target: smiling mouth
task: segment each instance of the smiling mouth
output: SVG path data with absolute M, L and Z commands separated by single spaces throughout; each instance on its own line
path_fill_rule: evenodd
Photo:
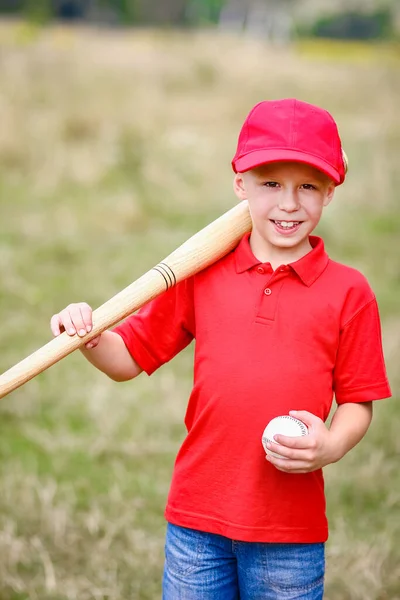
M 294 228 L 298 226 L 303 222 L 299 221 L 287 221 L 271 220 L 272 224 L 273 223 L 279 227 L 285 229 L 290 229 Z

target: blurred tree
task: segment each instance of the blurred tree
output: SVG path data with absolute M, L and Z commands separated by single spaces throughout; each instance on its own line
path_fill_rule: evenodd
M 188 0 L 186 4 L 186 21 L 191 24 L 218 23 L 220 19 L 221 12 L 227 0 Z
M 46 22 L 50 20 L 54 14 L 54 11 L 51 0 L 25 0 L 23 7 L 23 11 L 27 16 L 27 18 L 35 22 L 42 23 Z
M 297 0 L 293 5 L 296 28 L 300 35 L 358 39 L 368 39 L 400 36 L 400 0 L 335 0 L 331 2 L 322 2 L 318 0 Z
M 389 37 L 393 34 L 391 12 L 387 9 L 383 9 L 370 14 L 360 14 L 352 12 L 335 15 L 317 20 L 312 27 L 310 33 L 314 36 L 321 37 L 345 39 L 380 39 Z
M 70 20 L 83 19 L 87 14 L 88 9 L 90 5 L 89 0 L 53 0 L 52 5 L 54 10 L 57 17 L 64 19 Z
M 121 21 L 126 24 L 134 24 L 137 20 L 137 4 L 136 0 L 117 0 L 115 3 L 117 7 Z
M 251 34 L 265 38 L 275 42 L 286 42 L 290 39 L 292 30 L 291 4 L 293 0 L 228 0 L 221 11 L 220 22 L 220 26 L 225 29 L 230 29 L 243 30 Z
M 187 0 L 163 0 L 161 3 L 160 0 L 135 0 L 135 4 L 137 5 L 137 15 L 139 20 L 144 23 L 163 24 L 183 24 L 185 21 L 185 17 Z
M 19 11 L 22 7 L 22 0 L 0 0 L 0 11 L 6 13 L 10 12 L 10 13 Z
M 284 42 L 291 38 L 295 23 L 297 31 L 301 34 L 315 36 L 354 38 L 373 38 L 386 37 L 390 34 L 400 36 L 400 0 L 333 0 L 329 3 L 318 0 L 0 0 L 0 13 L 21 13 L 36 21 L 46 21 L 54 17 L 71 20 L 84 19 L 93 22 L 130 25 L 143 24 L 168 26 L 188 24 L 194 26 L 199 26 L 209 23 L 218 23 L 221 28 L 243 31 L 274 41 Z
M 121 23 L 126 24 L 144 24 L 165 25 L 182 24 L 185 20 L 186 7 L 188 0 L 90 0 L 90 9 L 89 14 L 91 19 L 96 20 L 117 20 Z

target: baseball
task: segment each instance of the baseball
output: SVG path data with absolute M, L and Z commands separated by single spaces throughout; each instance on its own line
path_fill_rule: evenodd
M 265 452 L 269 455 L 279 458 L 286 458 L 266 448 L 268 442 L 278 443 L 273 439 L 274 435 L 280 434 L 291 437 L 303 436 L 308 434 L 308 429 L 304 423 L 298 419 L 295 418 L 288 415 L 282 415 L 284 416 L 279 416 L 271 420 L 266 427 L 262 436 L 262 442 Z

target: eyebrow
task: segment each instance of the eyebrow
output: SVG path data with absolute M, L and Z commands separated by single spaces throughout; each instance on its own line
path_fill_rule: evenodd
M 316 182 L 323 183 L 329 183 L 328 178 L 323 177 L 322 173 L 320 177 L 318 174 L 311 174 L 307 175 L 301 175 L 297 178 L 304 183 Z M 277 179 L 277 180 L 281 179 L 282 175 L 280 175 L 272 171 L 273 172 L 254 172 L 255 176 L 259 179 L 269 179 L 273 180 Z

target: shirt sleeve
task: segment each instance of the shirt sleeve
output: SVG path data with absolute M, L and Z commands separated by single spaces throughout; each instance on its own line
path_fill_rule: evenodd
M 124 322 L 112 330 L 121 336 L 130 354 L 143 370 L 149 375 L 162 365 L 170 360 L 190 343 L 195 335 L 193 297 L 193 277 L 179 283 L 144 306 L 135 314 L 127 318 Z
M 386 373 L 382 346 L 380 318 L 376 300 L 373 298 L 354 315 L 341 329 L 339 345 L 334 373 L 334 388 L 337 404 L 365 402 L 386 398 L 392 396 Z

